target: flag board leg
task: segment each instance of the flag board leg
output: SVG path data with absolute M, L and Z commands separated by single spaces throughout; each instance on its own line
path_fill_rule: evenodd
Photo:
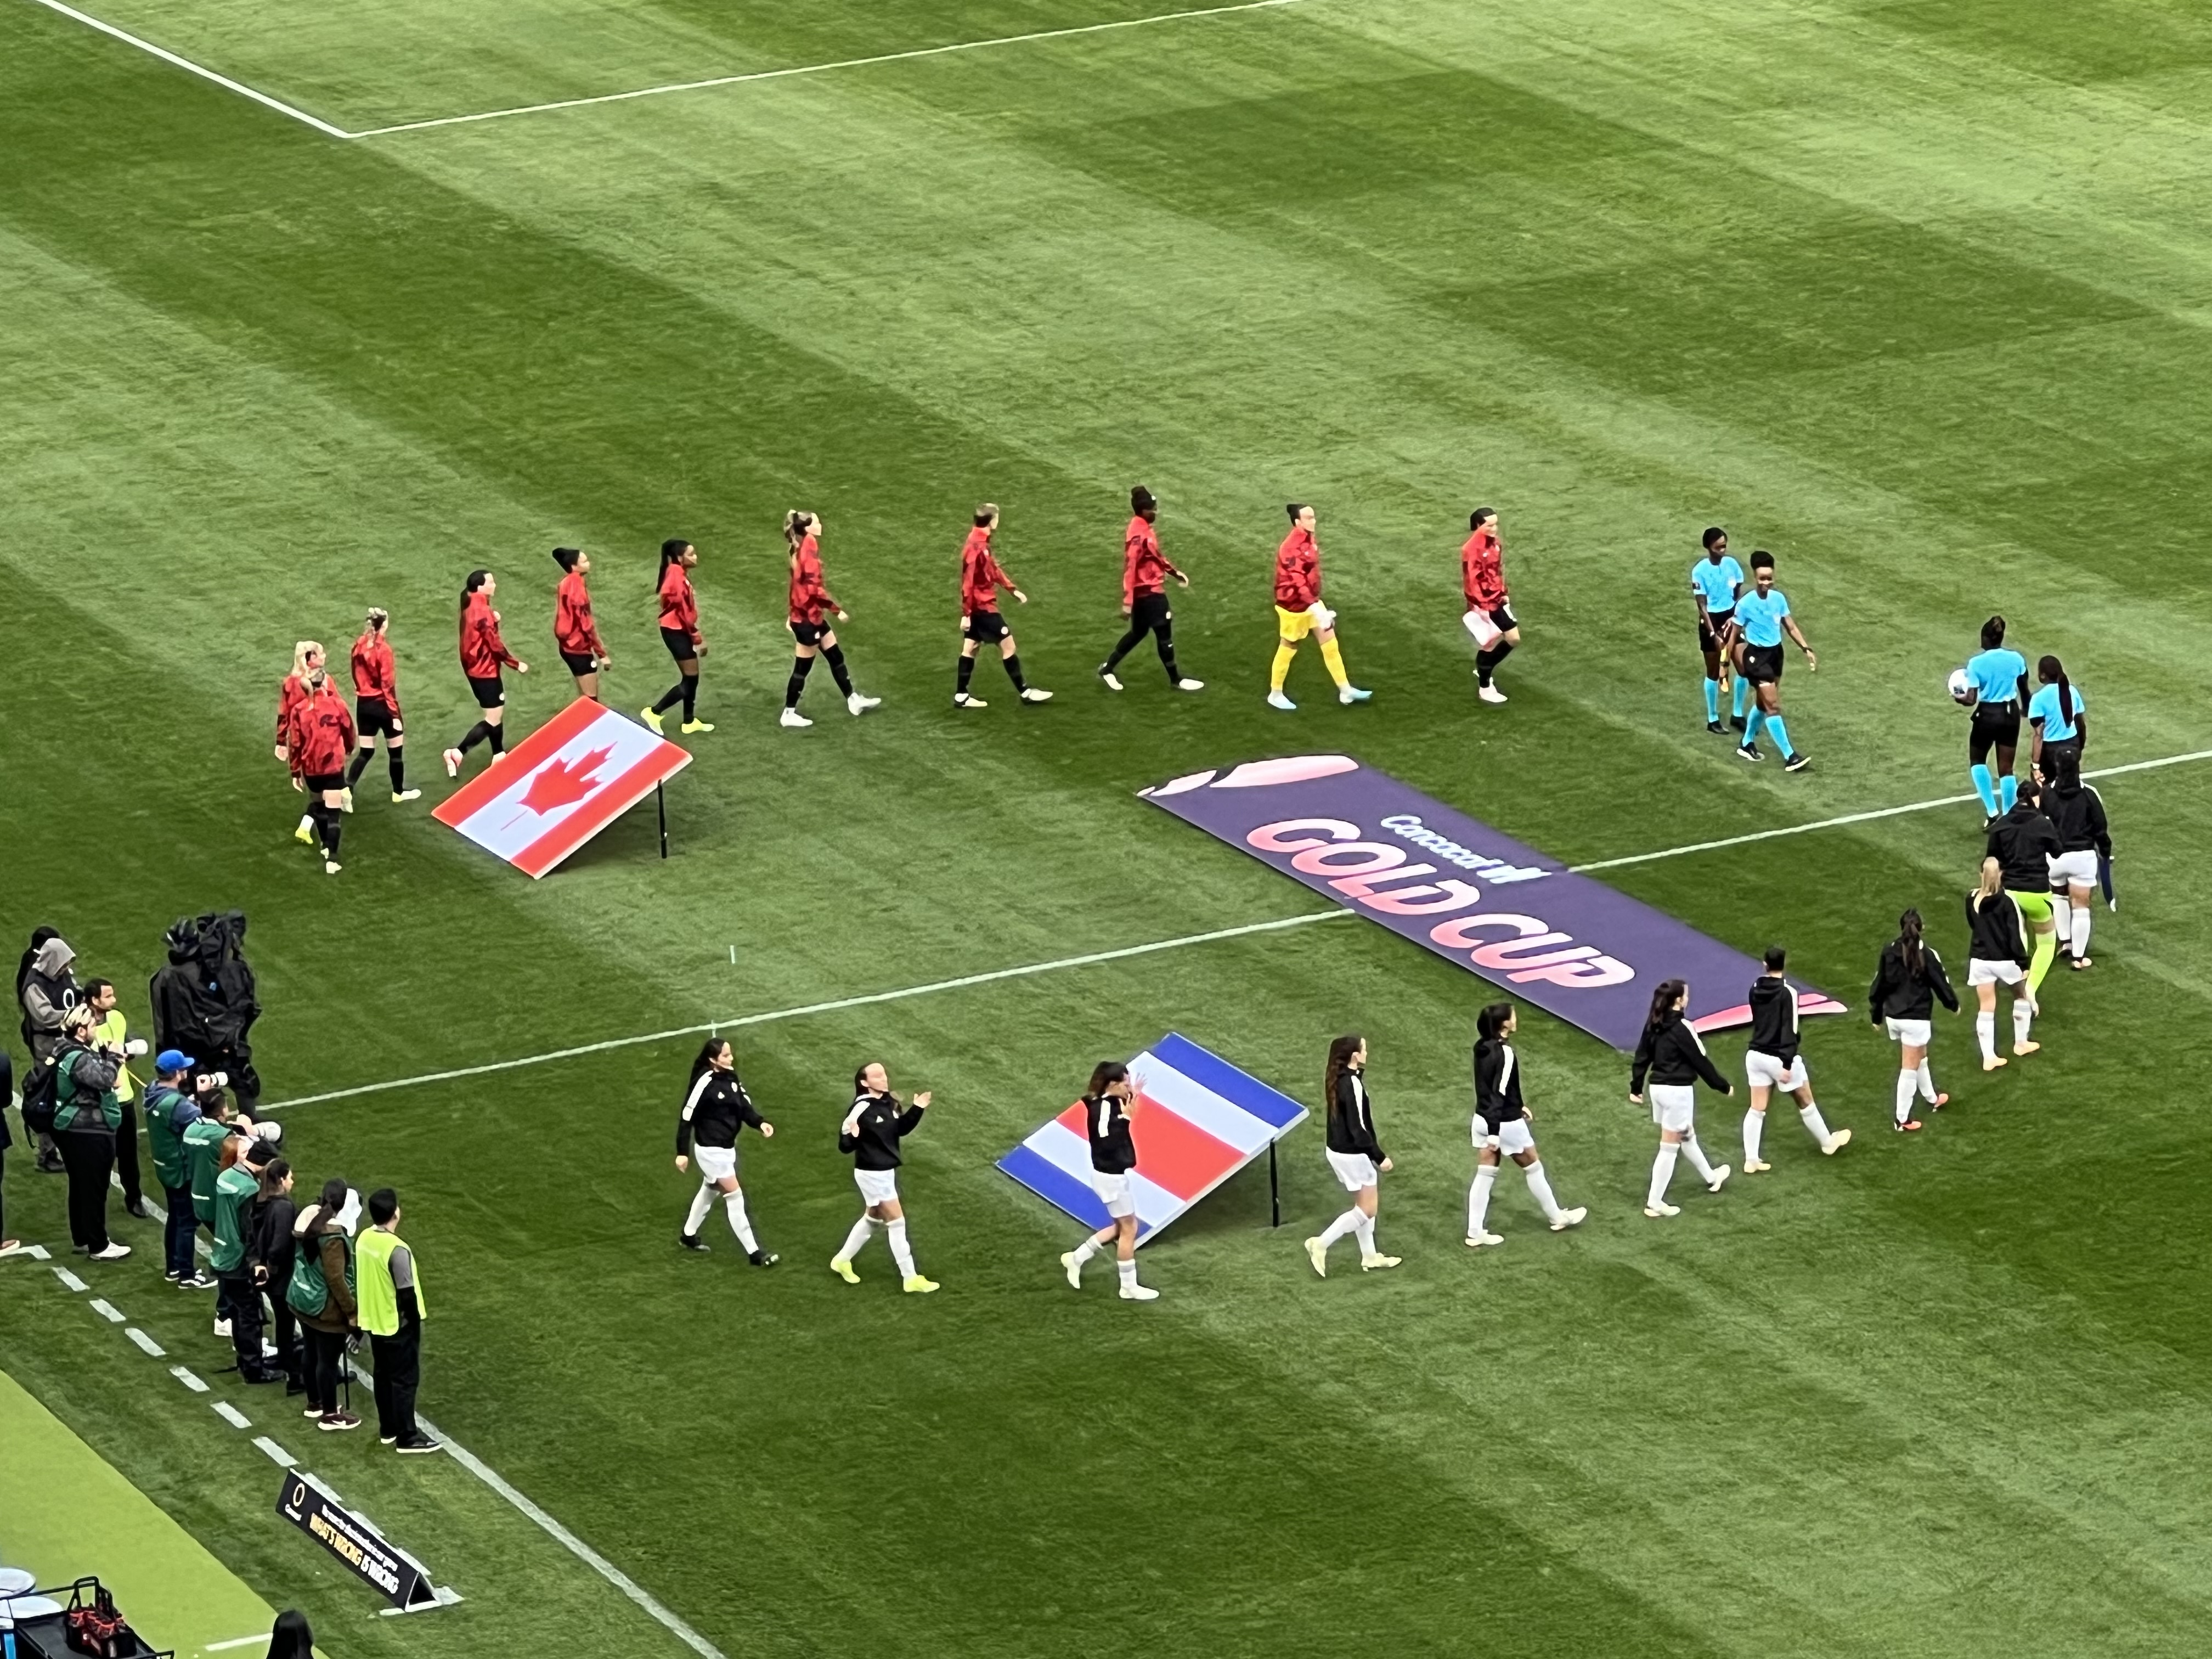
M 656 805 L 659 823 L 659 855 L 665 860 L 668 856 L 668 837 L 665 804 L 665 787 L 658 783 L 655 787 Z
M 1279 1191 L 1276 1151 L 1276 1142 L 1270 1140 L 1268 1146 L 1271 1212 L 1271 1228 L 1279 1228 L 1280 1224 Z

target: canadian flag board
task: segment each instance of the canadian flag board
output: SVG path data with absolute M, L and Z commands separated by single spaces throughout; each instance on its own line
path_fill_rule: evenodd
M 435 808 L 432 816 L 534 878 L 542 878 L 625 811 L 689 763 L 691 755 L 641 724 L 589 699 L 579 698 Z

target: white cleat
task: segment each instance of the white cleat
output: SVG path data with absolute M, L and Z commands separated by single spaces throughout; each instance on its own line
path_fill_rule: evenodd
M 1676 1216 L 1680 1213 L 1680 1207 L 1662 1201 L 1657 1205 L 1645 1206 L 1644 1212 L 1648 1218 L 1661 1218 Z
M 794 729 L 810 727 L 813 723 L 811 720 L 800 714 L 795 708 L 786 708 L 781 713 L 779 722 L 781 726 Z
M 1729 1179 L 1732 1172 L 1730 1165 L 1723 1164 L 1714 1167 L 1712 1176 L 1707 1184 L 1707 1191 L 1717 1194 Z
M 1146 1302 L 1158 1299 L 1160 1292 L 1156 1289 L 1140 1285 L 1125 1285 L 1121 1287 L 1118 1293 L 1121 1299 L 1131 1301 Z
M 1032 687 L 1024 688 L 1020 694 L 1020 701 L 1030 703 L 1042 703 L 1050 701 L 1054 695 L 1051 691 Z
M 1852 1133 L 1849 1127 L 1833 1131 L 1820 1148 L 1824 1155 L 1832 1157 L 1850 1143 Z
M 1304 1247 L 1316 1273 L 1322 1278 L 1327 1276 L 1326 1246 L 1319 1237 L 1305 1239 Z
M 1204 682 L 1188 678 L 1178 679 L 1174 689 L 1185 693 L 1194 693 L 1204 690 Z
M 846 700 L 846 705 L 850 714 L 855 717 L 880 706 L 882 699 L 866 696 L 855 690 Z
M 1505 1241 L 1502 1236 L 1486 1231 L 1477 1234 L 1468 1236 L 1464 1241 L 1468 1249 L 1479 1249 L 1502 1244 Z
M 333 860 L 325 859 L 325 868 L 326 875 L 334 876 L 339 873 L 343 867 L 340 863 Z
M 1103 666 L 1098 670 L 1098 678 L 1106 689 L 1117 693 L 1122 691 L 1125 688 L 1116 675 Z
M 1073 1252 L 1061 1254 L 1059 1259 L 1066 1277 L 1072 1288 L 1079 1290 L 1081 1286 L 1080 1266 Z
M 1344 706 L 1366 702 L 1371 699 L 1373 694 L 1370 690 L 1346 685 L 1340 689 L 1338 695 L 1338 702 Z
M 956 707 L 976 709 L 988 708 L 988 704 L 985 700 L 967 693 L 955 693 L 954 702 Z
M 460 750 L 450 748 L 443 751 L 442 757 L 449 778 L 457 777 L 462 763 L 463 757 Z
M 417 799 L 421 797 L 422 792 L 418 787 L 402 791 L 394 792 L 392 798 L 394 805 L 404 804 Z
M 89 1259 L 97 1261 L 111 1261 L 123 1260 L 131 1255 L 132 1248 L 116 1243 L 111 1243 L 101 1250 L 90 1255 Z
M 1297 706 L 1283 691 L 1278 690 L 1268 692 L 1266 701 L 1269 707 L 1285 712 L 1295 712 Z
M 1747 1176 L 1770 1171 L 1771 1165 L 1768 1162 L 1747 1159 L 1743 1165 L 1742 1173 Z
M 1486 703 L 1499 705 L 1506 704 L 1510 699 L 1493 686 L 1479 686 L 1477 694 L 1480 700 Z
M 1401 1264 L 1401 1258 L 1380 1253 L 1363 1256 L 1360 1264 L 1363 1271 L 1368 1272 L 1394 1268 Z
M 1551 1230 L 1555 1232 L 1563 1231 L 1581 1224 L 1586 1218 L 1588 1212 L 1586 1206 L 1577 1206 L 1572 1208 L 1563 1210 L 1558 1218 L 1550 1222 Z

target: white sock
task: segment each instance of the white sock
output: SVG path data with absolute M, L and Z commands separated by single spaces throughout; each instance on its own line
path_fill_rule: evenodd
M 702 1182 L 694 1196 L 684 1228 L 684 1233 L 688 1237 L 696 1237 L 715 1195 L 715 1188 L 709 1183 Z
M 838 1259 L 848 1261 L 852 1261 L 872 1237 L 875 1222 L 865 1214 L 854 1224 L 838 1254 Z
M 912 1253 L 908 1242 L 906 1224 L 902 1218 L 888 1224 L 888 1242 L 896 1262 L 902 1276 L 908 1278 L 916 1277 L 916 1270 Z
M 1816 1104 L 1808 1103 L 1800 1109 L 1801 1121 L 1817 1143 L 1825 1145 L 1830 1138 L 1830 1132 Z
M 1747 1109 L 1742 1125 L 1742 1142 L 1746 1165 L 1758 1162 L 1765 1115 L 1764 1111 L 1754 1109 Z
M 1485 1231 L 1487 1208 L 1498 1170 L 1495 1164 L 1484 1164 L 1478 1167 L 1469 1192 L 1468 1218 L 1468 1237 L 1480 1237 Z
M 1978 1012 L 1976 1017 L 1975 1030 L 1981 1053 L 1985 1063 L 1996 1059 L 1996 1017 L 1992 1011 Z
M 1562 1213 L 1540 1160 L 1526 1166 L 1525 1173 L 1528 1187 L 1548 1220 L 1557 1221 Z
M 1097 1255 L 1103 1247 L 1096 1238 L 1087 1238 L 1073 1253 L 1073 1259 L 1079 1267 Z
M 2014 1046 L 2021 1046 L 2028 1041 L 2033 1012 L 2032 1004 L 2027 995 L 2015 996 L 2012 1007 L 2012 1021 Z
M 1688 1158 L 1692 1166 L 1700 1177 L 1709 1184 L 1713 1177 L 1713 1169 L 1705 1157 L 1692 1131 L 1686 1134 L 1680 1146 L 1681 1154 Z
M 1917 1081 L 1917 1073 L 1910 1070 L 1900 1070 L 1896 1085 L 1894 1115 L 1896 1122 L 1905 1123 L 1910 1116 Z
M 1355 1206 L 1334 1219 L 1320 1236 L 1324 1249 L 1343 1237 L 1354 1232 L 1365 1218 Z
M 1376 1223 L 1375 1218 L 1361 1214 L 1355 1230 L 1363 1259 L 1375 1255 L 1377 1252 L 1375 1236 Z
M 1932 1072 L 1929 1060 L 1924 1057 L 1918 1066 L 1917 1075 L 1918 1090 L 1922 1098 L 1932 1104 L 1937 1099 L 1937 1092 L 1933 1081 Z
M 314 821 L 311 814 L 303 814 L 300 821 L 299 828 L 305 830 L 313 830 L 314 827 Z
M 2078 958 L 2087 955 L 2093 911 L 2090 906 L 2078 906 L 2073 909 L 2071 920 L 2071 940 L 2073 955 Z
M 1121 1285 L 1125 1288 L 1133 1288 L 1138 1286 L 1137 1265 L 1133 1258 L 1127 1260 L 1119 1260 L 1116 1264 Z
M 743 1248 L 750 1254 L 757 1252 L 758 1245 L 750 1224 L 742 1190 L 729 1193 L 724 1196 L 725 1209 L 731 1228 Z
M 1662 1142 L 1655 1159 L 1647 1200 L 1647 1207 L 1656 1208 L 1663 1204 L 1677 1158 L 1677 1148 L 1674 1144 Z

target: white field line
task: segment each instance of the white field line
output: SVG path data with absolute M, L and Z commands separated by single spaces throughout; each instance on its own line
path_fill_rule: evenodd
M 273 1462 L 286 1468 L 296 1468 L 296 1460 L 279 1444 L 267 1436 L 256 1437 L 252 1443 Z
M 348 131 L 283 101 L 57 0 L 36 0 L 48 9 L 335 138 L 346 139 L 361 136 Z
M 251 1420 L 234 1407 L 224 1401 L 218 1400 L 211 1403 L 211 1410 L 235 1429 L 243 1430 L 250 1429 L 252 1425 Z
M 143 1331 L 135 1327 L 126 1327 L 125 1334 L 134 1345 L 150 1357 L 159 1358 L 166 1357 L 166 1351 Z
M 1290 928 L 1352 915 L 1356 912 L 1341 909 L 1313 913 L 882 992 L 617 1038 L 526 1056 L 331 1091 L 262 1106 L 264 1112 L 532 1066 L 619 1048 L 857 1007 L 897 1001 L 935 993 L 1095 964 L 1224 939 Z M 1935 798 L 1904 805 L 1571 866 L 1570 872 L 1583 873 L 1664 860 L 1964 804 L 1977 799 L 1972 793 Z M 2097 779 L 2212 759 L 2212 750 L 2203 750 L 2084 772 L 2084 778 Z
M 619 92 L 395 124 L 351 131 L 58 0 L 35 0 L 39 4 L 332 137 L 351 141 L 753 82 L 770 81 L 1226 15 L 1285 8 L 1305 0 L 1254 0 L 1109 21 L 942 45 L 834 61 L 652 86 Z
M 1135 18 L 944 45 L 808 65 L 714 77 L 614 93 L 403 123 L 339 135 L 357 139 L 463 125 L 693 91 L 933 58 L 954 53 L 1103 33 L 1181 21 L 1286 7 L 1304 0 L 1242 0 L 1241 3 L 1224 4 Z
M 324 1092 L 261 1106 L 262 1113 L 396 1089 L 443 1082 L 560 1060 L 623 1048 L 899 1000 L 949 990 L 1114 961 L 1201 944 L 1336 920 L 1353 914 L 1341 909 L 1312 913 L 890 990 L 611 1039 L 532 1055 Z

